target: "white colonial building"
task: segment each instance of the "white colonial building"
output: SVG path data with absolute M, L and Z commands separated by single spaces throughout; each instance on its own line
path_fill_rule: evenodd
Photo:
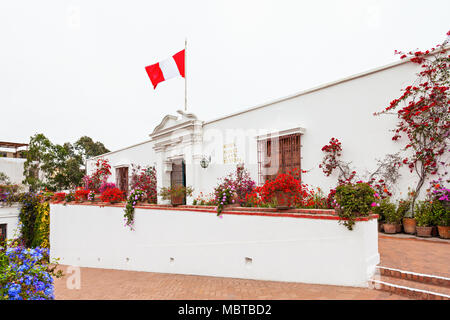
M 308 172 L 302 175 L 302 181 L 313 187 L 320 187 L 326 192 L 336 185 L 337 175 L 326 177 L 319 167 L 324 154 L 320 149 L 334 136 L 342 142 L 343 150 L 342 159 L 349 162 L 361 175 L 377 168 L 377 160 L 389 154 L 398 152 L 404 144 L 392 141 L 392 132 L 397 120 L 396 116 L 373 116 L 374 112 L 380 111 L 401 94 L 401 90 L 415 79 L 418 68 L 416 64 L 404 60 L 304 91 L 216 119 L 205 121 L 198 119 L 194 114 L 178 111 L 178 115 L 167 115 L 149 135 L 150 139 L 144 142 L 99 156 L 109 159 L 113 173 L 110 180 L 119 184 L 123 188 L 127 188 L 131 164 L 156 166 L 158 187 L 169 186 L 177 180 L 195 188 L 193 198 L 201 192 L 210 193 L 217 184 L 218 179 L 233 171 L 237 163 L 244 163 L 256 182 L 261 183 L 269 176 L 296 167 Z M 402 168 L 400 180 L 395 191 L 396 197 L 407 191 L 408 186 L 415 186 L 417 176 Z M 89 160 L 87 165 L 89 174 L 94 170 L 97 157 Z M 201 166 L 202 159 L 210 164 L 205 168 Z

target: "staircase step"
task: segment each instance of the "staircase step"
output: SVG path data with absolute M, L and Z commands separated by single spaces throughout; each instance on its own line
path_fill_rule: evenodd
M 381 266 L 377 266 L 378 271 L 381 276 L 387 276 L 395 278 L 407 280 L 434 285 L 450 288 L 450 278 L 439 276 L 419 273 L 392 268 Z
M 390 282 L 379 280 L 372 279 L 370 282 L 370 287 L 374 289 L 385 291 L 395 294 L 400 295 L 407 296 L 414 299 L 423 300 L 450 300 L 450 295 L 445 294 L 417 288 L 411 286 L 411 281 L 405 280 L 410 282 L 404 285 L 396 284 Z M 389 280 L 388 278 L 383 280 Z
M 376 289 L 410 297 L 414 299 L 439 300 L 450 300 L 450 279 L 443 277 L 433 275 L 423 274 L 380 266 L 377 267 L 377 272 L 370 282 L 370 287 Z

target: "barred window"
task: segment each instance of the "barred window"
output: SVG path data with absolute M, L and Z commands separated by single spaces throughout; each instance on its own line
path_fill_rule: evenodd
M 286 173 L 295 169 L 301 170 L 301 150 L 300 152 L 301 144 L 300 133 L 296 133 L 262 140 L 258 140 L 258 179 L 259 185 L 263 185 L 265 181 L 273 179 L 279 174 Z

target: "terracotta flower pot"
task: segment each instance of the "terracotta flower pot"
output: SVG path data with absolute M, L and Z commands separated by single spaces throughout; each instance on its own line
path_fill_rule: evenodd
M 404 232 L 410 234 L 414 234 L 416 231 L 416 220 L 413 218 L 403 218 L 403 226 Z
M 401 233 L 402 231 L 402 224 L 396 224 L 396 233 Z
M 440 237 L 444 239 L 450 239 L 450 226 L 438 226 L 438 232 Z
M 432 226 L 431 236 L 434 237 L 438 237 L 438 231 L 437 226 Z
M 176 206 L 184 204 L 183 203 L 184 197 L 182 196 L 172 196 L 171 198 L 171 202 L 172 206 Z
M 275 191 L 275 194 L 277 202 L 277 210 L 286 210 L 290 208 L 289 201 L 290 203 L 290 199 L 289 195 L 282 191 Z
M 421 227 L 417 226 L 416 228 L 417 236 L 422 237 L 431 237 L 432 227 Z
M 388 234 L 395 234 L 397 229 L 397 228 L 396 224 L 392 224 L 386 223 L 384 225 L 384 232 Z

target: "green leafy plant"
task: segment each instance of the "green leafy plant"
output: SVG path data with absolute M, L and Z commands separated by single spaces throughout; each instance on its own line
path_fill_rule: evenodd
M 349 230 L 352 230 L 355 223 L 355 218 L 363 216 L 367 216 L 371 213 L 372 208 L 378 206 L 374 190 L 366 183 L 357 183 L 355 184 L 346 184 L 338 186 L 336 189 L 335 199 L 338 204 L 336 208 L 340 219 L 340 223 L 344 224 Z
M 159 195 L 165 200 L 172 200 L 172 198 L 176 198 L 188 196 L 191 196 L 193 192 L 193 188 L 189 186 L 186 187 L 182 185 L 176 185 L 172 187 L 162 187 L 160 190 Z
M 450 216 L 450 210 L 444 206 L 442 202 L 438 200 L 434 200 L 436 201 L 433 201 L 431 206 L 432 214 L 431 212 L 432 220 L 432 225 L 441 226 L 448 226 L 450 221 L 449 222 Z
M 143 201 L 146 196 L 146 194 L 143 190 L 137 189 L 136 190 L 132 190 L 127 200 L 127 203 L 124 211 L 125 225 L 129 227 L 130 227 L 131 230 L 134 230 L 133 226 L 134 222 L 134 217 L 135 205 L 136 205 L 138 201 Z
M 387 224 L 397 224 L 401 222 L 402 217 L 397 209 L 395 204 L 390 202 L 390 198 L 386 198 L 380 201 L 380 206 L 376 208 L 378 208 L 382 215 L 384 217 Z M 376 213 L 379 210 L 375 210 Z
M 432 207 L 432 203 L 429 201 L 417 201 L 415 205 L 415 217 L 416 223 L 418 227 L 427 227 L 432 225 L 433 220 Z

